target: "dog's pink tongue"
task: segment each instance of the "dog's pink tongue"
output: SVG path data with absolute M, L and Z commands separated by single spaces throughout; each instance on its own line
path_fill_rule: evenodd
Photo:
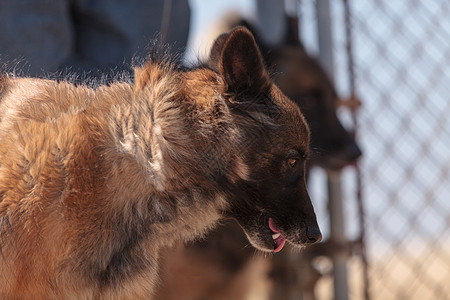
M 275 245 L 274 251 L 275 253 L 281 251 L 284 246 L 286 242 L 286 240 L 281 234 L 278 238 L 274 239 Z
M 279 231 L 275 226 L 273 222 L 272 218 L 269 218 L 269 228 L 276 234 L 280 234 L 277 238 L 274 239 L 274 252 L 278 252 L 281 251 L 284 246 L 286 242 L 285 236 L 281 235 Z

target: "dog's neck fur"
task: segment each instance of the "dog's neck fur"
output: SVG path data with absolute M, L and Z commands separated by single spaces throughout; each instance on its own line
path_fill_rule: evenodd
M 131 224 L 139 220 L 150 225 L 148 230 L 150 235 L 157 236 L 158 241 L 153 245 L 172 243 L 175 236 L 188 240 L 202 234 L 214 224 L 220 216 L 220 212 L 226 209 L 225 195 L 217 193 L 214 179 L 225 180 L 237 180 L 241 176 L 247 176 L 244 162 L 238 166 L 230 166 L 228 157 L 238 156 L 237 150 L 222 154 L 221 161 L 208 161 L 208 157 L 213 157 L 219 149 L 223 149 L 222 143 L 239 144 L 232 135 L 223 137 L 215 136 L 218 120 L 210 120 L 211 124 L 202 123 L 202 133 L 200 137 L 197 126 L 190 117 L 193 112 L 201 111 L 200 106 L 204 109 L 212 109 L 220 99 L 214 98 L 197 100 L 198 96 L 190 100 L 188 94 L 182 93 L 187 81 L 184 74 L 173 71 L 170 67 L 150 63 L 142 68 L 136 68 L 136 83 L 133 91 L 127 86 L 119 85 L 110 87 L 110 92 L 114 95 L 114 89 L 126 90 L 128 99 L 120 99 L 115 103 L 108 103 L 109 100 L 99 99 L 89 109 L 94 113 L 104 111 L 110 111 L 107 115 L 99 118 L 107 118 L 109 122 L 98 122 L 110 124 L 109 128 L 103 128 L 105 137 L 109 136 L 111 140 L 104 140 L 103 154 L 108 162 L 105 185 L 109 189 L 107 193 L 113 197 L 106 202 L 112 206 L 112 212 L 122 212 L 123 222 Z M 196 169 L 195 175 L 179 174 L 186 170 Z M 98 109 L 97 105 L 109 105 L 110 109 Z M 198 201 L 198 197 L 203 197 L 205 201 Z M 203 140 L 199 147 L 198 140 Z M 204 129 L 209 126 L 210 132 Z M 220 126 L 233 126 L 225 124 Z

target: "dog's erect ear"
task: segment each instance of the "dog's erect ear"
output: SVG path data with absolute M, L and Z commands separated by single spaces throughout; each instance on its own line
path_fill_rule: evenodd
M 210 61 L 217 60 L 217 69 L 224 77 L 230 91 L 239 94 L 245 94 L 254 95 L 258 94 L 269 87 L 270 81 L 269 77 L 265 68 L 261 54 L 253 36 L 248 29 L 242 27 L 238 27 L 229 34 L 221 35 L 216 41 L 212 49 Z M 216 54 L 220 52 L 220 57 Z M 223 50 L 219 51 L 220 47 Z
M 229 34 L 227 33 L 223 33 L 216 39 L 211 49 L 210 53 L 209 62 L 208 62 L 210 67 L 216 71 L 219 71 L 219 62 L 224 45 L 227 40 L 229 36 Z

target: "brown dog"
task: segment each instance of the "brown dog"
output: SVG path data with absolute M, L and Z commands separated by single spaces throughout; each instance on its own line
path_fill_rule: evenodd
M 142 67 L 135 68 L 135 85 L 122 81 L 94 89 L 65 82 L 2 76 L 0 83 L 0 299 L 124 299 L 149 298 L 157 281 L 159 249 L 181 239 L 188 241 L 205 233 L 222 217 L 232 217 L 238 220 L 253 245 L 263 251 L 280 251 L 286 240 L 296 245 L 317 242 L 321 237 L 305 184 L 305 160 L 309 144 L 309 130 L 298 108 L 269 79 L 254 39 L 248 29 L 239 28 L 218 38 L 212 59 L 214 68 L 203 68 L 187 71 L 178 70 L 166 59 L 151 59 Z

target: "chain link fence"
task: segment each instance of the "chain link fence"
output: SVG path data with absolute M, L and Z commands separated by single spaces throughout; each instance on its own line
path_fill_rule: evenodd
M 352 39 L 356 92 L 364 104 L 358 114 L 357 136 L 365 154 L 361 162 L 363 198 L 366 214 L 366 243 L 369 266 L 370 294 L 372 299 L 450 299 L 450 2 L 442 0 L 430 1 L 392 1 L 388 0 L 362 1 L 350 0 Z M 341 94 L 349 93 L 348 74 L 345 41 L 345 19 L 343 1 L 331 1 L 335 66 L 335 80 Z M 357 213 L 355 209 L 355 174 L 353 170 L 345 170 L 343 174 L 344 194 L 346 201 L 346 223 L 349 239 L 357 234 Z M 363 299 L 362 286 L 362 265 L 359 257 L 355 256 L 349 260 L 349 295 L 351 299 Z M 317 48 L 312 34 L 308 33 L 316 19 L 310 12 L 316 1 L 299 1 L 303 25 L 302 32 L 310 49 L 314 52 Z M 317 287 L 318 299 L 331 299 L 331 280 L 326 278 Z M 326 197 L 320 188 L 312 188 L 319 199 Z M 342 118 L 351 126 L 351 119 L 342 111 Z M 319 211 L 325 209 L 319 200 Z

